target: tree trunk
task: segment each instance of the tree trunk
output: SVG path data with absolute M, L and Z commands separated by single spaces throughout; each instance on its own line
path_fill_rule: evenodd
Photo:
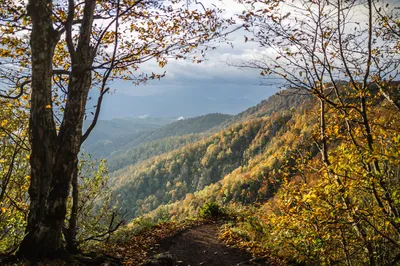
M 28 7 L 28 13 L 32 19 L 31 45 L 32 57 L 32 85 L 30 123 L 30 131 L 31 153 L 30 161 L 31 167 L 31 182 L 29 190 L 30 200 L 30 210 L 28 218 L 27 233 L 20 246 L 18 254 L 28 258 L 36 255 L 41 256 L 47 250 L 51 252 L 61 247 L 61 235 L 56 233 L 56 230 L 48 223 L 44 224 L 42 221 L 46 215 L 46 208 L 48 199 L 50 182 L 52 182 L 53 162 L 55 158 L 57 135 L 52 110 L 50 107 L 52 102 L 51 92 L 52 86 L 52 61 L 55 47 L 58 37 L 52 25 L 51 14 L 47 6 L 51 4 L 51 0 L 44 1 L 30 1 Z
M 90 46 L 90 37 L 93 20 L 93 16 L 96 0 L 85 0 L 84 17 L 79 38 L 77 49 L 71 57 L 72 61 L 72 71 L 69 78 L 68 93 L 63 119 L 58 134 L 55 125 L 51 106 L 52 102 L 52 78 L 53 74 L 52 63 L 55 46 L 59 39 L 59 33 L 53 29 L 51 9 L 52 0 L 35 1 L 31 0 L 28 6 L 28 13 L 32 19 L 31 47 L 32 55 L 32 84 L 30 130 L 31 154 L 30 160 L 31 168 L 31 181 L 29 192 L 31 201 L 26 234 L 16 255 L 30 259 L 56 256 L 63 249 L 62 240 L 62 230 L 65 220 L 69 190 L 74 173 L 76 173 L 78 165 L 78 155 L 81 145 L 82 127 L 88 93 L 91 83 L 92 48 Z
M 72 181 L 72 202 L 71 213 L 70 217 L 68 221 L 68 227 L 64 227 L 63 229 L 63 233 L 65 238 L 66 244 L 66 248 L 68 252 L 75 254 L 79 252 L 78 246 L 79 244 L 77 240 L 77 227 L 78 211 L 79 199 L 78 176 L 78 169 L 76 169 L 73 176 Z

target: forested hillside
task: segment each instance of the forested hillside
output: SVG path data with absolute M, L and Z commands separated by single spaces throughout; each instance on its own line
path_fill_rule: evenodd
M 199 140 L 206 135 L 200 133 L 192 134 L 188 134 L 181 136 L 174 136 L 145 142 L 141 144 L 134 145 L 130 144 L 127 145 L 128 147 L 120 149 L 117 151 L 115 151 L 108 157 L 107 162 L 108 169 L 111 173 L 115 171 L 129 165 L 133 165 L 139 162 L 161 154 L 177 149 L 184 146 L 189 143 L 195 142 Z M 132 145 L 134 147 L 129 147 Z
M 178 120 L 174 119 L 166 118 L 124 119 L 126 120 L 116 119 L 109 121 L 102 121 L 100 128 L 95 135 L 99 140 L 89 139 L 88 147 L 84 150 L 96 158 L 107 158 L 109 170 L 114 171 L 123 167 L 137 162 L 172 150 L 194 141 L 198 140 L 203 136 L 199 133 L 204 133 L 213 128 L 218 126 L 232 116 L 217 113 L 191 118 Z
M 85 141 L 83 145 L 85 152 L 92 154 L 95 158 L 103 158 L 109 155 L 113 151 L 133 141 L 143 135 L 149 134 L 167 124 L 176 121 L 176 118 L 151 118 L 148 117 L 144 118 L 121 118 L 109 120 L 99 120 L 89 138 Z M 84 126 L 85 130 L 91 125 L 92 121 L 85 121 Z
M 181 136 L 187 134 L 204 132 L 214 127 L 218 126 L 222 123 L 233 116 L 224 114 L 217 113 L 209 114 L 192 118 L 184 119 L 175 122 L 167 125 L 153 132 L 146 137 L 144 141 L 149 141 L 153 140 L 160 139 L 172 136 Z
M 320 264 L 326 260 L 342 258 L 341 249 L 335 248 L 343 233 L 351 241 L 345 246 L 354 253 L 351 258 L 357 262 L 363 260 L 363 253 L 356 252 L 362 243 L 357 240 L 351 225 L 341 224 L 346 221 L 350 206 L 343 202 L 343 197 L 350 199 L 356 212 L 355 216 L 364 219 L 363 227 L 372 226 L 364 233 L 376 238 L 377 243 L 388 248 L 382 256 L 381 262 L 386 265 L 389 258 L 393 256 L 397 235 L 389 238 L 389 234 L 400 220 L 374 214 L 384 211 L 384 200 L 392 203 L 385 203 L 397 210 L 399 202 L 396 198 L 398 191 L 398 152 L 399 144 L 397 110 L 371 87 L 371 117 L 374 130 L 380 137 L 376 139 L 380 146 L 375 156 L 361 152 L 364 139 L 357 131 L 352 135 L 344 135 L 346 123 L 342 122 L 336 108 L 326 108 L 326 132 L 329 136 L 329 168 L 324 163 L 323 148 L 319 138 L 319 130 L 321 121 L 320 102 L 318 97 L 298 95 L 293 91 L 282 93 L 226 121 L 219 132 L 161 155 L 153 157 L 138 164 L 124 167 L 112 174 L 112 193 L 118 196 L 118 207 L 129 219 L 143 215 L 154 222 L 180 220 L 196 216 L 207 203 L 215 202 L 239 220 L 225 228 L 226 241 L 238 241 L 268 249 L 287 259 Z M 369 178 L 364 165 L 383 152 L 386 159 L 377 164 L 386 171 L 387 175 L 378 177 L 377 185 Z M 357 103 L 358 97 L 346 92 L 345 84 L 341 84 L 347 103 Z M 336 171 L 345 181 L 338 180 L 330 175 L 330 171 Z M 357 148 L 352 148 L 347 141 L 359 143 Z M 373 215 L 375 222 L 364 215 Z M 295 238 L 287 239 L 287 233 Z M 358 168 L 358 174 L 351 171 Z M 377 245 L 376 250 L 384 251 Z M 342 221 L 336 220 L 339 214 Z M 325 227 L 317 228 L 322 223 Z M 281 247 L 287 248 L 283 253 Z
M 215 0 L 205 1 L 171 0 L 103 1 L 1 0 L 0 8 L 0 265 L 199 265 L 220 266 L 245 265 L 398 266 L 400 260 L 400 0 L 272 0 Z M 238 114 L 241 109 L 268 95 L 259 84 L 282 89 L 279 93 Z M 152 86 L 148 91 L 136 91 L 132 97 L 119 94 L 133 86 L 140 88 L 145 84 Z M 105 117 L 150 114 L 135 118 L 100 120 L 107 110 Z M 215 113 L 186 119 L 205 110 L 231 114 Z M 155 119 L 148 115 L 167 116 Z M 118 90 L 113 100 L 106 101 Z M 225 63 L 237 69 L 228 69 Z
M 296 90 L 284 90 L 277 93 L 262 101 L 258 104 L 232 117 L 224 122 L 221 126 L 216 128 L 216 130 L 221 128 L 228 127 L 233 124 L 250 120 L 251 119 L 263 117 L 268 116 L 272 114 L 281 110 L 287 111 L 289 110 L 293 110 L 298 107 L 304 105 L 307 100 L 310 100 L 310 95 L 306 93 Z
M 209 137 L 203 136 L 201 140 L 190 143 L 200 136 L 192 135 L 176 138 L 163 139 L 158 142 L 152 142 L 137 147 L 131 156 L 132 164 L 113 173 L 111 178 L 114 192 L 120 195 L 119 202 L 121 208 L 126 209 L 130 218 L 146 213 L 162 205 L 169 204 L 184 199 L 188 194 L 203 190 L 205 187 L 220 181 L 227 175 L 237 170 L 248 166 L 249 162 L 261 157 L 272 144 L 276 142 L 278 136 L 290 130 L 294 117 L 298 117 L 298 112 L 303 111 L 310 107 L 311 98 L 283 93 L 283 96 L 275 95 L 272 100 L 264 101 L 257 106 L 231 119 L 232 123 L 236 121 L 243 121 L 232 125 L 221 131 Z M 254 189 L 253 196 L 247 199 L 242 190 L 246 190 L 246 184 L 241 188 L 236 188 L 226 193 L 224 201 L 228 202 L 232 199 L 250 203 L 256 199 L 262 199 L 273 192 L 267 189 L 256 196 L 258 189 L 262 186 L 253 184 Z M 147 160 L 137 165 L 133 164 L 138 161 L 137 157 L 152 153 L 151 148 L 162 151 L 169 151 L 163 147 L 168 143 L 174 144 L 174 140 L 181 142 L 189 138 L 187 144 L 175 150 Z M 122 160 L 124 153 L 115 160 L 111 160 L 111 171 L 116 169 L 116 160 Z M 266 182 L 262 177 L 266 172 L 262 171 L 256 179 L 260 182 Z M 288 103 L 292 103 L 291 108 L 287 108 Z M 130 160 L 125 160 L 126 165 Z M 271 115 L 265 115 L 266 111 Z M 171 128 L 173 124 L 166 126 Z

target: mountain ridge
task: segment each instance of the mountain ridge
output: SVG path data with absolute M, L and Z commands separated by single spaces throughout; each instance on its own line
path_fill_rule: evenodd
M 178 148 L 143 161 L 138 165 L 128 165 L 114 172 L 112 176 L 115 194 L 123 194 L 119 200 L 126 199 L 121 205 L 128 206 L 131 210 L 131 218 L 155 209 L 158 205 L 168 204 L 184 199 L 187 193 L 194 193 L 218 181 L 239 167 L 245 165 L 254 157 L 261 153 L 266 146 L 287 124 L 291 120 L 296 108 L 311 98 L 303 97 L 299 100 L 294 99 L 295 95 L 282 95 L 261 103 L 255 108 L 251 108 L 234 117 L 231 117 L 225 121 L 230 120 L 232 126 L 224 125 L 224 129 L 216 133 L 212 133 L 219 125 L 210 129 L 209 136 L 205 135 L 196 142 L 188 143 Z M 285 109 L 289 103 L 293 108 L 289 111 Z M 282 101 L 277 103 L 276 99 L 284 97 Z M 266 109 L 271 114 L 266 116 Z

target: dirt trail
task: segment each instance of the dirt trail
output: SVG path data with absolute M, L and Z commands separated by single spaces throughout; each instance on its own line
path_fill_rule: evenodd
M 233 266 L 238 265 L 242 266 L 253 265 L 267 265 L 269 263 L 260 261 L 254 260 L 250 254 L 245 253 L 238 249 L 224 245 L 218 238 L 218 224 L 207 224 L 189 229 L 175 236 L 162 240 L 156 253 L 161 254 L 167 254 L 168 256 L 172 256 L 174 262 L 169 265 L 193 266 L 200 265 L 223 266 Z

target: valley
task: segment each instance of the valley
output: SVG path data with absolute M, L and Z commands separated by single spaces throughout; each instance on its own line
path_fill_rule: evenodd
M 172 122 L 151 131 L 143 132 L 142 136 L 110 153 L 107 159 L 107 165 L 110 170 L 110 192 L 113 196 L 110 204 L 116 207 L 133 228 L 144 223 L 150 225 L 174 222 L 184 222 L 188 219 L 197 219 L 205 206 L 211 203 L 219 207 L 229 218 L 219 235 L 227 243 L 240 246 L 255 245 L 253 256 L 260 255 L 260 250 L 268 249 L 268 257 L 272 253 L 277 261 L 308 261 L 307 257 L 297 257 L 307 252 L 290 249 L 291 244 L 286 242 L 286 237 L 279 238 L 279 234 L 289 228 L 300 235 L 306 234 L 298 239 L 297 245 L 325 245 L 324 249 L 312 251 L 317 253 L 326 251 L 331 240 L 321 237 L 321 244 L 304 242 L 307 234 L 316 234 L 313 230 L 313 217 L 306 220 L 300 218 L 309 215 L 320 215 L 320 211 L 338 212 L 327 207 L 319 207 L 326 201 L 336 200 L 337 190 L 324 171 L 325 168 L 321 159 L 321 148 L 315 140 L 319 123 L 318 112 L 318 98 L 305 94 L 300 94 L 293 90 L 285 90 L 234 116 L 217 114 L 213 114 Z M 354 151 L 342 149 L 346 138 L 340 135 L 334 109 L 328 116 L 330 137 L 331 157 L 339 166 L 347 160 L 344 154 Z M 394 111 L 381 97 L 372 111 L 388 119 L 394 125 L 384 131 L 395 133 L 398 120 L 392 115 Z M 301 231 L 303 227 L 311 226 L 309 230 Z M 335 231 L 327 228 L 330 236 Z M 328 255 L 319 254 L 318 260 Z M 286 247 L 285 253 L 282 253 L 282 246 Z M 276 246 L 274 241 L 283 241 Z M 311 198 L 316 205 L 312 207 Z
M 0 8 L 0 265 L 32 265 L 187 266 L 191 265 L 342 266 L 396 266 L 400 263 L 400 0 L 275 0 L 271 1 L 257 0 L 117 0 L 107 1 L 1 0 Z

